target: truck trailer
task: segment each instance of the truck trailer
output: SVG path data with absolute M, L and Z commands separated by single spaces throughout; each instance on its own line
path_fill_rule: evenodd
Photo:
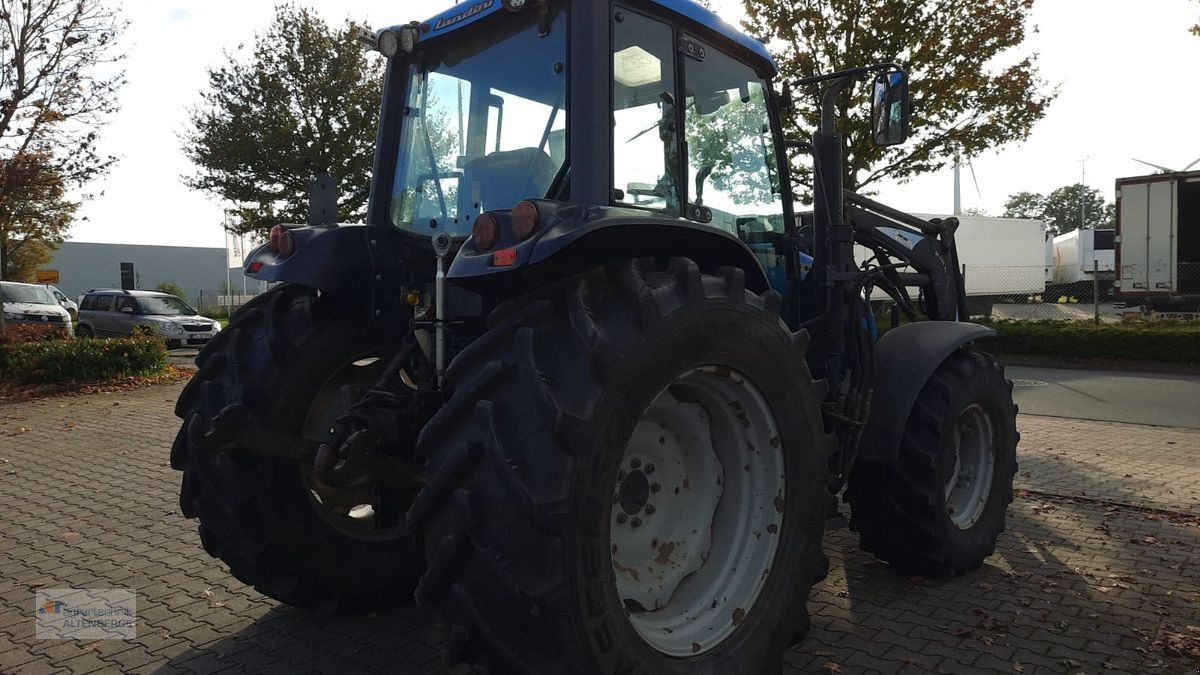
M 1117 179 L 1116 184 L 1117 221 L 1116 225 L 1114 294 L 1118 300 L 1154 307 L 1200 306 L 1200 171 L 1172 172 Z
M 1063 298 L 1085 302 L 1091 301 L 1098 290 L 1100 299 L 1110 297 L 1115 273 L 1114 229 L 1078 229 L 1054 237 L 1049 248 L 1048 275 L 1044 299 L 1048 302 L 1055 302 Z
M 970 315 L 990 315 L 993 304 L 997 302 L 1026 302 L 1044 293 L 1047 276 L 1047 263 L 1045 259 L 1046 224 L 1041 220 L 962 215 L 954 216 L 959 223 L 955 236 L 958 252 L 958 261 L 965 273 L 965 288 Z M 922 219 L 939 221 L 952 217 L 947 215 L 919 214 Z

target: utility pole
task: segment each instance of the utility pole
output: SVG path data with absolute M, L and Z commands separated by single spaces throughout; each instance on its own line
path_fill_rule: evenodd
M 1080 229 L 1086 229 L 1086 223 L 1086 161 L 1091 158 L 1089 156 L 1079 160 L 1081 164 L 1080 202 L 1081 218 Z

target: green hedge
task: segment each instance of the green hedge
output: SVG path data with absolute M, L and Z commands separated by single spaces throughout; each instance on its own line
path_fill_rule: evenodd
M 997 330 L 999 336 L 978 341 L 983 350 L 1015 355 L 1047 355 L 1069 357 L 1181 363 L 1200 363 L 1200 324 L 1168 321 L 1148 322 L 1135 321 L 1095 325 L 1089 322 L 1034 321 L 995 321 L 986 323 Z
M 37 384 L 69 382 L 101 381 L 124 376 L 154 374 L 164 369 L 168 356 L 164 342 L 159 338 L 133 337 L 107 340 L 93 339 L 80 339 L 44 342 L 30 342 L 0 345 L 0 378 L 24 384 Z

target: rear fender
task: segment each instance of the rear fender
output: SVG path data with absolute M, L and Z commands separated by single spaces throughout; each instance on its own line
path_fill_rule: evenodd
M 941 321 L 927 321 L 900 326 L 887 332 L 875 345 L 874 391 L 869 418 L 864 428 L 855 461 L 893 461 L 897 456 L 902 434 L 912 408 L 921 390 L 937 368 L 957 349 L 975 340 L 997 334 L 990 328 L 972 323 Z
M 745 270 L 745 288 L 760 294 L 772 286 L 752 250 L 737 237 L 717 228 L 685 220 L 658 216 L 647 212 L 614 208 L 588 208 L 538 201 L 541 219 L 545 225 L 541 232 L 526 241 L 518 242 L 511 237 L 506 212 L 496 212 L 502 231 L 497 249 L 511 251 L 511 264 L 497 267 L 495 251 L 481 251 L 469 240 L 464 244 L 449 271 L 448 278 L 460 286 L 500 295 L 515 295 L 575 274 L 608 261 L 644 257 L 688 257 L 704 271 L 712 272 L 722 266 L 734 266 Z
M 401 320 L 408 315 L 407 307 L 403 305 L 401 289 L 412 283 L 406 262 L 410 248 L 396 228 L 364 225 L 347 225 L 334 227 L 288 227 L 295 244 L 294 254 L 283 259 L 266 244 L 257 247 L 246 257 L 244 269 L 246 277 L 271 282 L 287 282 L 311 287 L 340 297 L 350 304 L 359 305 L 374 320 Z

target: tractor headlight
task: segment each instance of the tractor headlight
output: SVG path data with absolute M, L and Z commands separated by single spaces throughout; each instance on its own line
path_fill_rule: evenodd
M 396 54 L 400 45 L 400 39 L 396 32 L 390 29 L 386 29 L 379 32 L 376 39 L 376 48 L 384 57 L 391 58 Z
M 408 25 L 401 28 L 399 34 L 399 47 L 404 53 L 409 54 L 415 51 L 419 36 L 419 30 L 417 26 Z

